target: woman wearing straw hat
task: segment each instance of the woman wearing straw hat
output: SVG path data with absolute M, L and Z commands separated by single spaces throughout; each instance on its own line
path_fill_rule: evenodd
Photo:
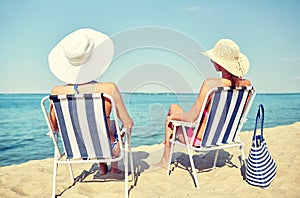
M 110 95 L 114 98 L 119 119 L 120 119 L 124 127 L 129 128 L 131 131 L 133 125 L 133 121 L 129 115 L 125 107 L 120 93 L 116 84 L 109 82 L 100 82 L 94 81 L 103 74 L 110 64 L 112 60 L 114 52 L 114 46 L 112 40 L 106 35 L 93 29 L 84 28 L 75 31 L 63 38 L 52 50 L 49 55 L 48 60 L 51 72 L 59 79 L 68 84 L 64 85 L 53 87 L 51 94 L 55 95 L 64 94 L 73 94 L 78 93 L 82 94 L 87 93 L 105 93 Z M 50 107 L 50 120 L 53 130 L 57 130 L 58 128 L 55 115 L 52 105 Z M 100 174 L 102 175 L 108 172 L 106 164 L 100 162 Z M 112 164 L 111 172 L 114 173 L 119 173 L 119 171 L 116 162 Z M 106 101 L 106 114 L 110 116 L 111 106 L 109 101 Z M 118 157 L 119 153 L 119 145 L 117 144 L 113 150 L 113 154 Z M 115 139 L 113 133 L 110 133 L 112 144 Z M 110 125 L 110 119 L 108 116 L 107 121 L 108 125 Z
M 170 150 L 170 146 L 169 141 L 171 137 L 173 129 L 172 123 L 171 125 L 169 120 L 178 120 L 190 122 L 195 122 L 199 115 L 198 113 L 203 103 L 204 99 L 206 95 L 209 90 L 215 87 L 222 87 L 233 86 L 237 87 L 242 86 L 250 86 L 251 84 L 249 80 L 243 79 L 243 76 L 248 72 L 249 68 L 249 62 L 246 56 L 240 52 L 238 45 L 233 41 L 229 39 L 220 39 L 216 44 L 213 49 L 206 51 L 208 52 L 201 53 L 209 58 L 210 58 L 217 72 L 221 72 L 222 77 L 220 78 L 208 79 L 204 81 L 201 88 L 197 98 L 194 104 L 189 112 L 185 112 L 179 105 L 175 104 L 170 105 L 168 113 L 165 124 L 165 131 L 164 150 L 163 155 L 158 165 L 162 167 L 166 167 L 169 159 Z M 204 114 L 204 119 L 201 123 L 199 128 L 197 137 L 201 138 L 203 131 L 203 124 L 207 119 Z M 180 141 L 184 142 L 183 133 L 179 131 L 177 133 Z M 209 107 L 204 108 L 209 110 Z

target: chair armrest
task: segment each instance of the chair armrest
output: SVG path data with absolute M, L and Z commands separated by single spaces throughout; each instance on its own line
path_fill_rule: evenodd
M 125 137 L 124 138 L 124 140 L 125 148 L 124 146 L 125 152 L 126 153 L 128 153 L 131 149 L 131 144 L 130 139 L 131 133 L 130 128 L 123 127 L 120 132 L 121 138 Z
M 197 123 L 193 123 L 187 122 L 176 120 L 170 120 L 171 123 L 175 126 L 181 126 L 192 127 L 196 127 L 197 125 Z
M 121 137 L 125 136 L 124 135 L 124 134 L 131 135 L 130 129 L 125 127 L 123 127 L 120 132 Z
M 46 135 L 47 135 L 51 137 L 54 135 L 57 135 L 58 134 L 58 130 L 53 130 L 49 131 Z

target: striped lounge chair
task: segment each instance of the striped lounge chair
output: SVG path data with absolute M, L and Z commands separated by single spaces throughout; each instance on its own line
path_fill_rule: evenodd
M 172 154 L 174 153 L 174 144 L 185 147 L 187 150 L 196 187 L 199 188 L 199 184 L 196 173 L 193 158 L 193 151 L 200 152 L 205 152 L 216 150 L 214 162 L 212 168 L 215 168 L 219 150 L 222 149 L 232 147 L 240 147 L 242 158 L 245 165 L 245 156 L 242 147 L 244 143 L 240 141 L 239 134 L 243 125 L 246 121 L 246 117 L 248 113 L 256 94 L 254 87 L 250 86 L 236 88 L 230 87 L 220 87 L 212 89 L 206 95 L 202 108 L 201 108 L 197 122 L 193 123 L 184 122 L 175 120 L 171 120 L 174 126 L 173 135 L 170 141 L 171 145 L 170 154 L 170 158 L 168 164 L 167 174 L 170 174 L 172 158 Z M 196 146 L 195 144 L 195 140 L 200 123 L 204 110 L 204 108 L 210 100 L 210 109 L 206 111 L 208 112 L 203 134 L 201 139 Z M 181 143 L 176 137 L 176 132 L 179 126 L 182 128 L 185 143 Z M 187 129 L 193 129 L 193 134 L 189 142 Z
M 125 169 L 125 197 L 128 197 L 128 183 L 129 179 L 128 166 L 128 159 L 130 163 L 132 179 L 134 175 L 132 155 L 130 151 L 130 135 L 127 129 L 120 131 L 118 124 L 115 103 L 112 97 L 106 94 L 101 93 L 97 94 L 86 94 L 64 95 L 52 95 L 44 97 L 41 101 L 41 105 L 49 130 L 49 134 L 52 138 L 55 150 L 54 153 L 54 165 L 53 182 L 52 197 L 55 197 L 56 189 L 56 180 L 57 168 L 59 164 L 68 164 L 72 181 L 75 182 L 71 164 L 76 163 L 95 163 L 104 162 L 109 163 L 123 160 Z M 104 99 L 110 99 L 112 106 L 112 114 L 115 120 L 115 124 L 117 132 L 119 145 L 125 145 L 120 147 L 121 151 L 118 157 L 113 156 L 112 152 L 108 127 L 106 120 L 105 104 Z M 53 132 L 50 125 L 48 117 L 49 113 L 45 107 L 45 101 L 50 100 L 53 104 L 59 127 L 59 132 Z M 59 135 L 62 142 L 64 152 L 60 152 L 58 140 Z M 125 131 L 124 144 L 122 142 L 121 133 Z M 130 158 L 127 157 L 129 153 Z

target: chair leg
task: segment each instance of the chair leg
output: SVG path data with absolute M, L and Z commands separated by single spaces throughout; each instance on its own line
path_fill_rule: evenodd
M 213 169 L 215 169 L 218 156 L 219 152 L 219 150 L 216 150 L 214 162 L 213 167 Z
M 196 187 L 197 188 L 199 188 L 199 183 L 196 172 L 194 163 L 193 158 L 193 154 L 190 148 L 188 148 L 188 150 L 189 158 L 192 170 L 192 173 L 195 181 Z
M 167 175 L 171 174 L 170 173 L 170 168 L 172 159 L 173 149 L 174 151 L 174 146 L 175 142 L 174 144 L 175 139 L 176 138 L 174 138 L 171 144 L 169 157 L 168 162 Z
M 245 166 L 245 168 L 247 168 L 247 164 L 245 158 L 246 160 L 245 155 L 245 154 L 243 150 L 243 146 L 240 146 L 240 148 L 242 156 L 242 160 Z
M 52 198 L 55 198 L 56 196 L 56 178 L 58 165 L 56 159 L 57 158 L 54 158 L 54 162 L 53 173 L 53 177 L 52 192 Z
M 135 177 L 134 166 L 133 161 L 133 157 L 131 149 L 130 135 L 128 135 L 128 148 L 129 156 L 130 168 L 132 177 L 132 181 L 134 181 Z
M 124 188 L 125 194 L 125 198 L 128 198 L 128 154 L 129 150 L 128 147 L 128 139 L 126 139 L 125 144 L 125 157 L 124 161 L 125 175 L 125 190 Z
M 133 158 L 132 154 L 131 149 L 129 149 L 129 153 L 130 157 L 129 155 L 130 159 L 130 165 L 131 169 L 132 181 L 136 180 L 135 179 L 135 174 L 134 169 Z
M 71 182 L 74 182 L 74 177 L 72 167 L 70 162 L 68 164 L 71 180 Z M 67 160 L 69 161 L 71 160 Z

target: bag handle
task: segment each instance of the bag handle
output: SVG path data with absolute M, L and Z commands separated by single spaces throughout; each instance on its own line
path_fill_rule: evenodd
M 262 104 L 260 104 L 259 107 L 256 117 L 256 121 L 254 130 L 253 141 L 256 139 L 256 132 L 258 123 L 260 120 L 261 133 L 261 137 L 263 137 L 263 132 L 264 116 L 264 108 Z

